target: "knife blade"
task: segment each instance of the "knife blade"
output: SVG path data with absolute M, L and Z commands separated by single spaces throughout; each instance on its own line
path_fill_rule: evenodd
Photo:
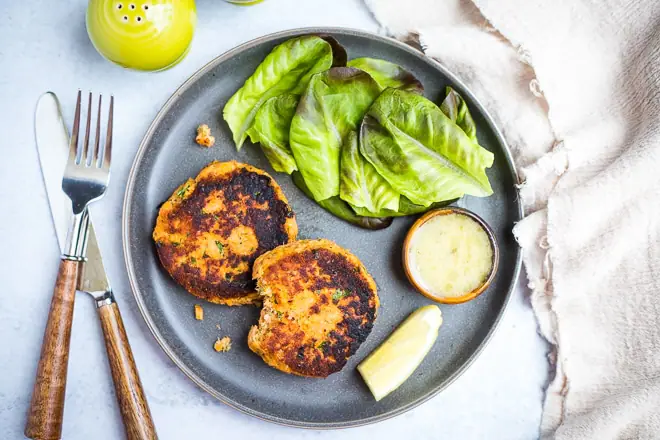
M 64 248 L 69 225 L 72 217 L 71 202 L 61 188 L 64 169 L 68 158 L 69 146 L 69 135 L 62 116 L 60 104 L 56 95 L 51 92 L 46 92 L 38 99 L 35 115 L 35 134 L 40 166 L 50 208 L 51 216 L 60 249 Z M 101 257 L 90 213 L 88 236 L 87 261 L 78 279 L 77 289 L 83 291 L 105 291 L 110 289 Z
M 68 144 L 69 136 L 62 117 L 59 101 L 54 93 L 46 92 L 38 99 L 35 115 L 35 133 L 38 155 L 43 179 L 50 207 L 51 215 L 60 249 L 64 248 L 67 232 L 72 218 L 71 202 L 61 188 L 62 184 L 62 178 L 68 157 Z
M 101 255 L 90 218 L 88 237 L 87 260 L 83 267 L 83 275 L 79 280 L 77 289 L 90 294 L 97 300 L 105 293 L 112 291 L 103 263 Z

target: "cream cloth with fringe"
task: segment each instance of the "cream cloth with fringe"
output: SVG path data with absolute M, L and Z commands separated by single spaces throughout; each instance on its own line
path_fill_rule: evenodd
M 386 32 L 402 39 L 414 32 L 426 53 L 440 60 L 466 82 L 495 117 L 512 149 L 523 180 L 519 192 L 529 215 L 513 229 L 523 251 L 533 308 L 543 335 L 555 348 L 551 361 L 556 370 L 547 391 L 541 429 L 541 437 L 568 439 L 660 439 L 660 0 L 497 0 L 364 0 Z

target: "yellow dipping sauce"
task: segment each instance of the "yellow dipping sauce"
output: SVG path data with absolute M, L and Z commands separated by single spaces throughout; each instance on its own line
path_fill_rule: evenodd
M 411 274 L 424 289 L 440 297 L 461 297 L 480 287 L 488 279 L 493 267 L 493 249 L 487 233 L 479 223 L 467 215 L 451 213 L 444 215 L 437 215 L 424 222 L 413 234 L 409 247 L 409 267 Z

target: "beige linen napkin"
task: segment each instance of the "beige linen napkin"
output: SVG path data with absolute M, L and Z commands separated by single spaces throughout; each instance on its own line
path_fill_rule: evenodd
M 415 32 L 426 53 L 440 60 L 464 79 L 497 120 L 513 150 L 523 181 L 519 191 L 529 214 L 513 230 L 523 250 L 525 267 L 532 294 L 532 303 L 542 333 L 556 348 L 551 359 L 556 371 L 547 390 L 541 429 L 542 437 L 573 439 L 660 439 L 660 0 L 406 0 L 364 0 L 386 32 L 399 37 Z

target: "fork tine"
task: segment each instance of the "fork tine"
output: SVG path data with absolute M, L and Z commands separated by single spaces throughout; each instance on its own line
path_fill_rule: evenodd
M 88 165 L 88 160 L 91 155 L 89 151 L 89 142 L 91 119 L 91 113 L 92 95 L 91 91 L 89 94 L 87 112 L 87 119 L 86 124 L 84 141 L 82 145 L 82 150 L 80 164 L 84 165 Z
M 96 127 L 96 131 L 94 147 L 94 153 L 92 161 L 92 165 L 98 168 L 100 168 L 102 164 L 102 158 L 100 155 L 99 147 L 100 145 L 101 121 L 101 113 L 102 95 L 99 95 L 98 105 L 98 109 Z
M 111 159 L 112 141 L 113 123 L 114 101 L 114 97 L 115 96 L 111 95 L 110 102 L 106 139 L 104 151 L 104 156 L 103 169 L 109 170 Z
M 77 148 L 79 133 L 80 118 L 81 96 L 81 92 L 79 89 L 77 96 L 73 127 L 70 139 L 69 158 L 69 162 L 75 163 L 77 158 Z

